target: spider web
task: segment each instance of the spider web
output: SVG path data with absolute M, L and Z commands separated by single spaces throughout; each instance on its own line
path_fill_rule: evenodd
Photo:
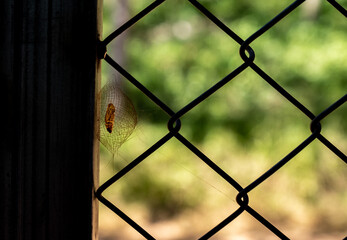
M 110 81 L 100 90 L 101 103 L 99 125 L 100 126 L 98 135 L 101 143 L 111 152 L 115 154 L 119 148 L 127 139 L 132 133 L 137 123 L 137 115 L 134 107 L 130 99 L 124 94 L 119 85 L 115 82 Z M 105 116 L 107 107 L 110 102 L 115 106 L 115 118 L 112 133 L 108 132 L 105 125 Z

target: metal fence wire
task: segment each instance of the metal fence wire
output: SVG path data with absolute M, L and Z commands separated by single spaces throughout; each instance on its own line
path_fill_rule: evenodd
M 132 18 L 113 32 L 102 41 L 98 43 L 98 57 L 105 60 L 131 83 L 170 116 L 168 123 L 168 133 L 134 160 L 127 165 L 97 189 L 96 195 L 99 200 L 147 239 L 155 239 L 153 236 L 102 195 L 105 190 L 133 169 L 141 162 L 172 138 L 175 138 L 198 157 L 214 171 L 234 188 L 238 191 L 236 201 L 239 205 L 238 209 L 233 212 L 226 218 L 214 227 L 206 232 L 200 239 L 208 239 L 219 231 L 246 211 L 264 226 L 281 239 L 289 239 L 285 234 L 267 220 L 250 206 L 248 194 L 265 181 L 273 174 L 294 158 L 297 154 L 317 139 L 335 154 L 343 161 L 347 164 L 347 156 L 327 139 L 321 134 L 322 126 L 320 122 L 335 110 L 343 105 L 347 99 L 347 94 L 343 96 L 337 101 L 317 115 L 313 114 L 310 110 L 290 94 L 285 89 L 258 66 L 254 62 L 255 54 L 250 45 L 253 42 L 302 4 L 306 0 L 299 0 L 295 1 L 275 17 L 259 29 L 245 40 L 244 40 L 228 27 L 200 3 L 196 0 L 189 0 L 190 3 L 233 40 L 240 45 L 239 53 L 243 63 L 225 77 L 178 111 L 175 112 L 123 68 L 107 54 L 106 47 L 110 42 L 165 1 L 166 0 L 158 0 L 153 2 Z M 311 134 L 300 144 L 258 178 L 244 188 L 234 179 L 219 167 L 214 161 L 210 159 L 180 133 L 181 124 L 180 118 L 217 91 L 247 68 L 250 68 L 284 97 L 311 120 L 310 128 Z M 334 0 L 326 0 L 337 10 L 336 14 L 342 13 L 347 18 L 347 10 Z

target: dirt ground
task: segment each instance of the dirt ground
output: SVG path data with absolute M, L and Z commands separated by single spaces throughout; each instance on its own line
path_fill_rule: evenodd
M 189 240 L 198 239 L 206 233 L 210 229 L 216 225 L 216 222 L 203 216 L 196 213 L 187 213 L 174 219 L 155 222 L 149 222 L 144 218 L 135 220 L 154 237 L 159 240 Z M 209 239 L 218 240 L 274 240 L 279 238 L 251 217 L 244 214 L 241 215 L 212 237 Z M 100 217 L 99 234 L 100 240 L 139 240 L 144 238 L 128 225 L 124 221 L 114 214 L 108 214 Z M 278 229 L 291 239 L 306 240 L 331 240 L 342 239 L 347 236 L 347 230 L 343 232 L 326 231 L 320 231 L 320 229 L 310 227 L 304 224 L 295 224 L 273 223 Z

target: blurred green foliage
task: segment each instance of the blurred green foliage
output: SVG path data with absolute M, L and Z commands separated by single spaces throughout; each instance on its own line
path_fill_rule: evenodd
M 283 97 L 252 70 L 247 69 L 206 100 L 182 117 L 182 134 L 204 151 L 226 171 L 245 186 L 291 151 L 310 135 L 309 126 L 310 120 Z M 125 45 L 126 63 L 123 67 L 176 112 L 243 63 L 239 55 L 239 45 L 205 17 L 187 1 L 168 0 L 128 30 Z M 345 94 L 347 89 L 347 20 L 326 1 L 320 1 L 317 9 L 307 6 L 301 6 L 250 45 L 255 52 L 255 63 L 311 111 L 317 115 Z M 346 165 L 316 140 L 279 172 L 279 176 L 262 185 L 254 194 L 259 197 L 266 197 L 270 203 L 287 196 L 287 201 L 283 201 L 282 210 L 287 208 L 289 199 L 308 207 L 314 205 L 318 210 L 334 192 L 334 203 L 346 207 Z M 159 170 L 148 165 L 146 169 L 147 174 L 139 174 L 121 188 L 124 198 L 130 201 L 147 201 L 153 215 L 167 211 L 172 216 L 171 208 L 176 212 L 197 205 L 197 199 L 185 203 L 177 197 L 177 180 L 163 180 L 158 171 L 166 171 L 166 175 L 177 174 L 178 170 L 172 167 L 169 162 L 165 169 Z M 273 18 L 293 1 L 273 1 L 201 0 L 201 3 L 244 40 Z M 165 124 L 169 118 L 139 91 L 125 81 L 124 88 L 137 109 L 142 131 L 157 140 L 166 133 Z M 346 154 L 347 111 L 344 105 L 322 121 L 323 134 Z M 117 28 L 110 20 L 115 7 L 113 1 L 105 1 L 104 16 L 104 37 Z M 183 174 L 188 169 L 195 172 L 196 166 L 173 147 L 165 152 L 165 159 L 181 158 L 185 168 L 179 171 Z M 129 0 L 129 13 L 132 17 L 151 2 L 143 0 Z M 134 136 L 121 154 L 133 159 L 142 152 L 133 149 L 139 144 Z M 193 181 L 186 183 L 192 195 L 203 196 L 203 189 L 194 187 Z M 254 203 L 271 212 L 273 207 L 265 207 L 260 203 Z M 337 225 L 346 224 L 347 215 L 340 212 L 345 219 Z M 112 49 L 107 50 L 116 61 L 120 56 L 112 55 Z M 200 171 L 193 176 L 205 178 Z M 109 76 L 115 73 L 107 67 Z M 268 195 L 264 189 L 272 189 Z M 155 130 L 162 134 L 154 135 Z M 245 171 L 236 171 L 239 167 Z

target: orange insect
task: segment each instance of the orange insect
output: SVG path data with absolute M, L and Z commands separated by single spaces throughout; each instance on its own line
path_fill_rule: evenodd
M 112 133 L 113 128 L 115 119 L 115 106 L 111 103 L 109 103 L 106 111 L 105 118 L 105 124 L 106 128 L 109 133 Z

